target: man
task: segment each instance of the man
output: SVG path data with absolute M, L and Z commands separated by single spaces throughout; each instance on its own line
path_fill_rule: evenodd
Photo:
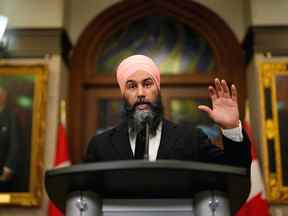
M 20 151 L 19 149 L 21 140 L 20 129 L 20 123 L 15 113 L 8 108 L 7 101 L 7 91 L 5 87 L 0 85 L 0 192 L 7 192 L 12 190 L 12 185 L 14 177 L 16 173 L 17 165 Z
M 212 144 L 204 133 L 199 129 L 192 129 L 188 127 L 175 124 L 163 118 L 163 107 L 161 102 L 160 85 L 160 74 L 159 70 L 153 61 L 148 57 L 141 55 L 136 55 L 128 57 L 121 62 L 117 69 L 117 79 L 124 101 L 124 120 L 120 125 L 108 131 L 93 137 L 88 146 L 86 157 L 86 162 L 137 159 L 143 159 L 144 155 L 146 131 L 145 126 L 148 123 L 150 127 L 149 134 L 149 160 L 153 161 L 157 159 L 168 159 L 198 161 L 216 163 L 222 163 L 240 166 L 249 167 L 251 162 L 250 153 L 250 145 L 246 136 L 242 131 L 237 102 L 237 91 L 235 85 L 232 85 L 230 91 L 225 80 L 215 79 L 215 86 L 209 86 L 208 90 L 212 101 L 212 109 L 206 106 L 200 105 L 199 109 L 208 113 L 211 119 L 217 123 L 222 129 L 224 146 L 224 151 Z

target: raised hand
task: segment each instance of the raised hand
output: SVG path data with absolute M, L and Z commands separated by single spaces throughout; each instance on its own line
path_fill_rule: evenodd
M 212 110 L 210 107 L 203 105 L 199 105 L 198 108 L 203 111 L 204 111 L 209 115 L 211 119 L 224 129 L 236 128 L 239 124 L 239 112 L 237 100 L 237 90 L 235 85 L 233 83 L 231 86 L 231 92 L 225 80 L 221 80 L 221 83 L 217 77 L 214 81 L 215 83 L 215 87 L 213 86 L 209 86 L 208 89 L 209 95 L 211 99 L 212 103 Z

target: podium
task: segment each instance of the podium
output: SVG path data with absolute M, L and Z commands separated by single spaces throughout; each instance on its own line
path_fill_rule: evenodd
M 100 162 L 75 165 L 69 167 L 53 169 L 46 171 L 45 176 L 45 186 L 48 196 L 58 208 L 68 216 L 87 216 L 102 215 L 102 199 L 178 199 L 193 198 L 194 202 L 194 216 L 210 215 L 217 216 L 231 215 L 238 210 L 248 196 L 250 185 L 249 177 L 246 169 L 232 166 L 194 162 L 166 160 L 149 161 L 135 160 L 127 161 Z

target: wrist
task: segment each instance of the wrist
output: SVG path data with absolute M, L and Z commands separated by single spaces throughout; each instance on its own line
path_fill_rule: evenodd
M 231 124 L 221 125 L 220 126 L 222 129 L 227 130 L 225 129 L 230 129 L 239 128 L 241 124 L 241 121 L 239 120 Z

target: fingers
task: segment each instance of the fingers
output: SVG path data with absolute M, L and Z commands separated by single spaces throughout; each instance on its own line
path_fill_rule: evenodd
M 222 87 L 223 91 L 223 95 L 225 98 L 229 98 L 230 96 L 230 91 L 228 86 L 225 80 L 221 80 Z
M 199 104 L 198 109 L 205 112 L 210 116 L 211 116 L 212 111 L 210 107 L 204 105 L 200 105 Z
M 236 102 L 237 102 L 237 90 L 235 85 L 233 83 L 231 86 L 231 90 L 232 100 Z
M 215 87 L 215 88 L 212 87 L 211 90 L 210 89 L 210 85 L 208 89 L 209 90 L 209 94 L 211 97 L 212 93 L 214 94 L 212 95 L 216 94 L 219 97 L 229 98 L 233 97 L 231 98 L 236 101 L 237 99 L 237 90 L 235 85 L 233 83 L 231 86 L 231 92 L 226 81 L 225 80 L 221 80 L 221 83 L 220 80 L 217 78 L 214 79 Z M 212 88 L 215 90 L 212 92 Z
M 211 98 L 211 100 L 214 100 L 218 98 L 217 92 L 216 91 L 214 87 L 213 86 L 209 86 L 208 89 L 208 93 Z
M 223 97 L 224 92 L 221 84 L 219 79 L 217 78 L 215 78 L 214 81 L 217 95 L 220 97 Z

